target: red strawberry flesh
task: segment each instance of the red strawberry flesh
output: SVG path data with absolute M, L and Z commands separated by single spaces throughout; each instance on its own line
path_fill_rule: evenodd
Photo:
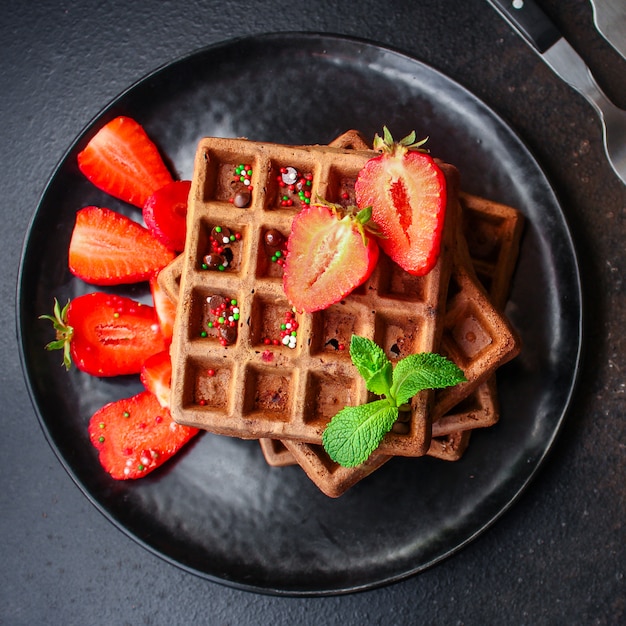
M 67 311 L 67 325 L 72 329 L 70 341 L 71 357 L 78 369 L 94 376 L 113 376 L 139 373 L 145 360 L 150 356 L 166 349 L 166 343 L 161 332 L 153 308 L 122 296 L 97 292 L 78 297 L 71 301 Z
M 148 199 L 143 208 L 143 217 L 147 227 L 157 239 L 170 249 L 174 251 L 182 251 L 185 247 L 187 202 L 192 181 L 175 181 L 155 191 Z
M 170 390 L 172 370 L 171 360 L 169 351 L 165 350 L 150 357 L 144 362 L 140 375 L 140 379 L 145 388 L 156 396 L 161 406 L 169 408 Z
M 299 311 L 311 312 L 325 308 L 339 301 L 361 284 L 371 275 L 378 258 L 378 247 L 374 239 L 363 235 L 349 215 L 339 219 L 330 208 L 324 205 L 314 204 L 304 209 L 294 217 L 291 231 L 287 244 L 287 255 L 284 267 L 283 286 L 290 303 Z
M 372 205 L 372 219 L 379 225 L 382 235 L 379 244 L 392 259 L 408 272 L 415 275 L 424 275 L 432 269 L 438 258 L 445 217 L 446 191 L 444 174 L 429 155 L 399 146 L 390 153 L 386 152 L 370 160 L 359 173 L 355 186 L 357 203 L 360 207 Z
M 77 159 L 80 171 L 98 188 L 119 199 L 142 208 L 150 195 L 173 180 L 171 175 L 164 163 L 158 149 L 138 122 L 129 117 L 121 116 L 114 119 L 102 127 L 79 154 Z
M 91 206 L 78 211 L 68 253 L 70 271 L 76 276 L 91 284 L 100 285 L 113 285 L 133 283 L 147 280 L 171 261 L 175 254 L 154 237 L 147 229 L 125 216 L 109 209 Z
M 132 397 L 109 403 L 94 413 L 90 420 L 88 429 L 91 442 L 98 450 L 100 463 L 113 478 L 121 480 L 141 478 L 160 466 L 174 455 L 193 437 L 198 433 L 197 429 L 180 425 L 174 422 L 168 409 L 161 406 L 153 393 L 144 391 Z
M 149 282 L 155 310 L 162 333 L 167 343 L 171 342 L 173 335 L 173 330 L 176 313 L 176 304 L 161 287 L 158 281 L 158 274 L 151 278 Z

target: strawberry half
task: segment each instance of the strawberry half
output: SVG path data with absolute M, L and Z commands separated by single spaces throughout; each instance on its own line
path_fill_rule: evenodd
M 389 257 L 408 272 L 414 275 L 424 275 L 432 269 L 438 259 L 443 231 L 447 193 L 444 174 L 429 155 L 419 150 L 425 140 L 416 143 L 414 132 L 396 144 L 385 126 L 383 138 L 375 137 L 374 148 L 383 151 L 381 155 L 368 161 L 359 174 L 355 185 L 356 199 L 359 207 L 372 206 L 372 218 L 378 225 L 382 233 L 380 244 Z
M 283 269 L 283 287 L 289 301 L 298 311 L 311 312 L 323 309 L 342 299 L 362 283 L 371 275 L 379 256 L 379 250 L 375 239 L 367 234 L 376 232 L 375 225 L 370 223 L 371 209 L 367 208 L 357 213 L 350 211 L 344 214 L 340 205 L 310 204 L 294 217 L 287 243 L 287 253 Z
M 166 349 L 167 345 L 159 327 L 154 308 L 122 296 L 97 292 L 77 297 L 62 309 L 55 299 L 54 314 L 40 317 L 52 321 L 56 334 L 56 339 L 45 347 L 49 350 L 62 349 L 64 353 L 63 361 L 67 370 L 74 363 L 78 369 L 91 375 L 105 377 L 140 373 L 143 364 L 149 357 Z
M 173 456 L 197 433 L 198 429 L 180 425 L 174 422 L 168 409 L 161 406 L 154 395 L 146 390 L 132 397 L 109 403 L 94 413 L 90 420 L 88 429 L 91 442 L 97 448 L 101 465 L 115 479 L 136 479 L 147 475 Z
M 173 330 L 176 313 L 176 304 L 161 287 L 158 282 L 157 275 L 151 278 L 149 282 L 155 310 L 162 333 L 167 343 L 171 342 L 173 335 Z
M 109 209 L 91 206 L 78 210 L 69 248 L 69 269 L 74 275 L 91 284 L 100 285 L 114 285 L 138 282 L 148 279 L 171 261 L 175 254 L 154 237 L 147 229 L 125 216 Z
M 140 374 L 140 380 L 146 389 L 154 394 L 162 407 L 169 408 L 172 367 L 169 351 L 165 350 L 150 357 L 143 364 Z
M 147 227 L 155 237 L 171 250 L 180 252 L 184 249 L 186 236 L 186 226 L 187 204 L 191 181 L 175 181 L 155 191 L 148 199 L 143 207 L 143 217 Z
M 121 200 L 142 208 L 149 196 L 158 189 L 168 184 L 173 180 L 156 146 L 150 139 L 141 125 L 132 118 L 121 116 L 114 119 L 101 128 L 77 156 L 79 169 L 96 187 Z

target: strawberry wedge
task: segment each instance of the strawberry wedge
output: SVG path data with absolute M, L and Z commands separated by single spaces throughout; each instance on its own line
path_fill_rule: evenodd
M 114 119 L 101 128 L 78 155 L 78 168 L 96 187 L 117 198 L 141 208 L 149 197 L 158 189 L 172 182 L 172 178 L 156 146 L 139 123 L 129 117 L 121 116 Z
M 55 299 L 53 314 L 39 317 L 51 321 L 56 332 L 56 339 L 47 345 L 46 350 L 63 350 L 63 362 L 68 371 L 73 362 L 79 370 L 94 376 L 107 377 L 140 373 L 145 361 L 151 356 L 166 350 L 167 344 L 160 330 L 154 308 L 123 296 L 94 292 L 77 297 L 62 308 Z
M 359 212 L 344 209 L 336 205 L 316 203 L 308 206 L 294 217 L 287 245 L 287 254 L 283 269 L 283 286 L 286 296 L 297 311 L 312 312 L 323 309 L 339 301 L 364 282 L 371 274 L 378 260 L 379 250 L 375 238 L 369 235 L 376 232 L 375 225 L 370 222 L 371 210 L 367 208 Z
M 176 313 L 176 305 L 158 283 L 158 274 L 150 278 L 149 283 L 154 306 L 162 334 L 169 344 L 173 336 L 173 331 Z
M 372 206 L 372 218 L 378 225 L 382 233 L 380 245 L 389 257 L 409 273 L 418 276 L 427 274 L 435 265 L 439 255 L 444 223 L 447 194 L 444 174 L 432 158 L 420 149 L 425 141 L 415 142 L 415 132 L 396 143 L 385 126 L 383 139 L 376 134 L 373 147 L 382 153 L 368 161 L 359 173 L 355 186 L 356 201 L 359 207 Z
M 147 280 L 173 260 L 175 254 L 154 237 L 147 229 L 125 216 L 109 209 L 92 206 L 81 209 L 77 212 L 75 224 L 70 242 L 68 258 L 70 271 L 77 277 L 91 284 L 98 285 L 115 285 L 133 283 Z
M 99 460 L 104 469 L 115 479 L 121 480 L 141 478 L 156 469 L 173 456 L 192 438 L 198 433 L 198 429 L 180 425 L 174 422 L 168 409 L 161 406 L 153 393 L 144 391 L 132 397 L 109 403 L 94 413 L 90 420 L 88 429 L 91 442 L 99 452 Z
M 171 250 L 180 252 L 184 249 L 186 237 L 186 220 L 188 196 L 191 186 L 191 180 L 175 181 L 155 191 L 148 199 L 143 207 L 142 214 L 147 227 L 153 235 Z
M 162 407 L 169 408 L 172 368 L 170 355 L 168 349 L 149 357 L 143 364 L 140 374 L 140 379 L 146 390 L 152 392 L 156 397 Z

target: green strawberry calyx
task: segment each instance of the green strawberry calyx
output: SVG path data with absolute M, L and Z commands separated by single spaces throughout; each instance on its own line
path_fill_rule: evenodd
M 388 154 L 393 154 L 404 153 L 411 150 L 426 153 L 430 151 L 422 146 L 428 141 L 428 137 L 420 140 L 416 140 L 416 134 L 414 130 L 408 135 L 397 142 L 395 142 L 387 126 L 383 126 L 383 136 L 376 134 L 373 141 L 373 150 Z
M 68 372 L 72 364 L 70 346 L 74 331 L 73 327 L 67 323 L 67 313 L 70 303 L 69 299 L 66 305 L 62 309 L 56 297 L 54 300 L 53 315 L 41 315 L 38 319 L 44 319 L 52 322 L 56 335 L 56 339 L 46 345 L 44 349 L 51 350 L 63 350 L 63 364 Z

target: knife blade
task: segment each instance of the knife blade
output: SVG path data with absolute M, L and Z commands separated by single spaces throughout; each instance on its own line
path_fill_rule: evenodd
M 626 111 L 617 107 L 604 93 L 597 84 L 590 70 L 580 56 L 561 34 L 555 25 L 533 0 L 487 0 L 530 45 L 546 64 L 563 80 L 582 95 L 594 108 L 599 115 L 603 128 L 603 141 L 606 155 L 613 169 L 620 179 L 626 184 L 626 142 L 624 138 L 626 126 Z
M 594 23 L 599 32 L 607 41 L 622 57 L 626 59 L 626 2 L 623 0 L 590 0 L 592 6 Z
M 607 97 L 600 89 L 584 61 L 565 39 L 554 24 L 538 5 L 532 0 L 487 0 L 531 46 L 555 73 L 585 97 L 594 101 L 599 98 L 608 101 Z

